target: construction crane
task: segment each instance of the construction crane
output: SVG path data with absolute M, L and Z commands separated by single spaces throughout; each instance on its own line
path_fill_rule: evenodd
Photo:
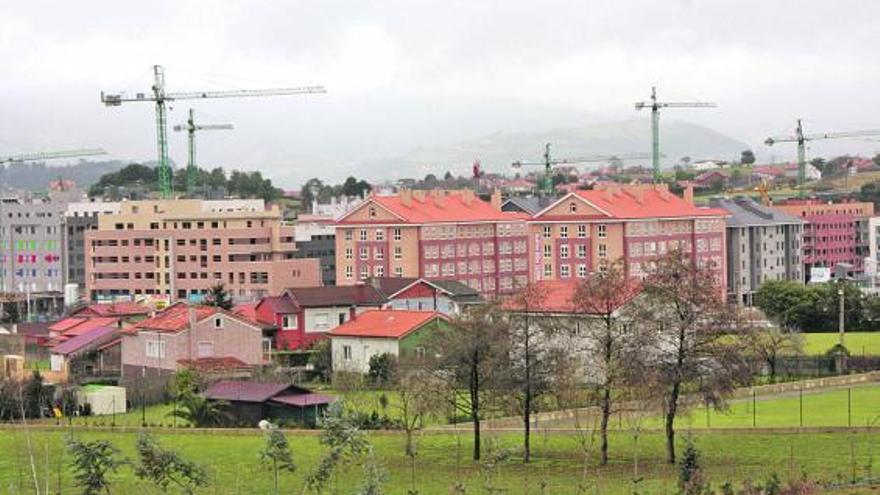
M 660 108 L 713 108 L 717 106 L 715 103 L 701 102 L 658 102 L 656 87 L 652 86 L 650 101 L 636 102 L 634 107 L 637 111 L 646 108 L 650 108 L 652 113 L 652 164 L 655 184 L 660 182 L 660 161 L 659 112 Z
M 136 93 L 133 98 L 123 93 L 113 94 L 106 94 L 101 91 L 101 101 L 107 106 L 119 106 L 123 103 L 132 102 L 154 102 L 156 110 L 156 120 L 159 174 L 159 184 L 160 194 L 165 198 L 171 197 L 173 190 L 171 172 L 168 159 L 167 124 L 167 115 L 166 103 L 178 100 L 209 99 L 244 97 L 258 97 L 307 94 L 321 94 L 326 93 L 325 87 L 319 85 L 289 88 L 250 90 L 203 91 L 181 92 L 166 92 L 165 85 L 164 68 L 157 64 L 153 67 L 154 83 L 151 89 L 152 94 Z
M 188 159 L 186 177 L 186 185 L 188 195 L 192 195 L 196 186 L 197 170 L 195 155 L 195 135 L 196 131 L 211 130 L 233 130 L 233 124 L 195 124 L 194 109 L 189 108 L 188 119 L 185 125 L 176 125 L 172 128 L 177 132 L 182 131 L 186 131 L 188 135 Z
M 557 165 L 617 160 L 638 159 L 649 158 L 652 155 L 645 153 L 632 153 L 616 155 L 593 155 L 584 157 L 572 158 L 565 158 L 553 159 L 551 156 L 551 143 L 545 143 L 544 160 L 539 162 L 518 161 L 512 162 L 512 167 L 516 168 L 520 168 L 524 166 L 544 166 L 544 175 L 541 180 L 539 186 L 539 192 L 548 196 L 553 194 L 552 171 L 553 167 Z
M 56 159 L 80 157 L 103 155 L 108 153 L 102 149 L 98 148 L 96 149 L 84 149 L 60 151 L 42 152 L 14 155 L 0 155 L 0 164 L 7 163 L 30 161 L 36 161 Z
M 804 185 L 806 181 L 806 142 L 817 140 L 844 138 L 850 138 L 880 136 L 880 130 L 870 130 L 830 133 L 804 134 L 802 120 L 798 118 L 795 136 L 768 137 L 765 141 L 766 146 L 772 146 L 777 143 L 786 142 L 793 142 L 797 143 L 798 175 L 797 183 L 800 197 L 804 197 Z

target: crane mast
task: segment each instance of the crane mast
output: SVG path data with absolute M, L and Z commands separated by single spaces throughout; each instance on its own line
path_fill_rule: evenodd
M 615 160 L 638 159 L 647 158 L 653 155 L 642 153 L 631 153 L 616 155 L 594 155 L 582 157 L 562 158 L 555 159 L 551 157 L 551 143 L 546 143 L 542 162 L 516 161 L 512 163 L 512 167 L 516 168 L 520 168 L 524 166 L 544 166 L 544 174 L 539 183 L 539 192 L 548 196 L 553 194 L 552 169 L 554 165 L 573 164 Z
M 717 106 L 715 103 L 703 102 L 662 102 L 658 101 L 656 87 L 652 86 L 650 101 L 639 102 L 635 103 L 635 109 L 640 110 L 647 108 L 651 108 L 652 140 L 652 165 L 655 184 L 659 182 L 661 178 L 660 171 L 660 141 L 659 112 L 660 108 L 713 108 Z
M 162 66 L 156 64 L 153 68 L 154 82 L 151 89 L 152 94 L 137 93 L 133 98 L 122 93 L 114 94 L 101 93 L 101 101 L 107 106 L 119 106 L 123 103 L 132 102 L 154 102 L 156 114 L 156 134 L 157 142 L 159 189 L 162 198 L 170 198 L 173 193 L 173 185 L 168 156 L 167 125 L 167 111 L 166 102 L 178 100 L 227 98 L 240 97 L 258 97 L 307 94 L 321 94 L 326 93 L 324 87 L 319 85 L 302 87 L 253 90 L 204 91 L 182 92 L 166 92 L 164 70 Z M 188 176 L 188 185 L 190 180 Z
M 810 141 L 830 139 L 865 137 L 880 136 L 880 129 L 829 133 L 804 134 L 802 120 L 798 119 L 794 136 L 787 136 L 769 137 L 764 141 L 767 146 L 772 146 L 777 143 L 786 142 L 792 142 L 797 144 L 798 176 L 798 193 L 799 197 L 803 197 L 805 193 L 804 188 L 806 180 L 806 143 Z
M 197 174 L 195 131 L 210 130 L 230 130 L 234 127 L 230 124 L 199 125 L 195 123 L 194 109 L 190 108 L 188 114 L 188 119 L 185 125 L 174 125 L 174 131 L 186 131 L 188 140 L 188 154 L 186 178 L 187 192 L 191 197 L 196 187 Z

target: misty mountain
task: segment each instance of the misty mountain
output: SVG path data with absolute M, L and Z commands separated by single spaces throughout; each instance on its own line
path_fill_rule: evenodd
M 448 170 L 456 174 L 469 174 L 474 160 L 480 160 L 484 171 L 512 173 L 511 163 L 517 160 L 530 161 L 542 161 L 544 143 L 552 143 L 552 154 L 556 158 L 633 153 L 650 153 L 651 145 L 650 120 L 646 118 L 592 124 L 533 132 L 498 133 L 445 146 L 415 149 L 403 155 L 385 160 L 367 162 L 362 169 L 363 175 L 392 178 L 409 177 L 422 177 L 428 173 L 441 174 Z M 661 152 L 666 156 L 660 161 L 664 168 L 672 167 L 687 155 L 694 161 L 711 159 L 732 160 L 738 159 L 742 151 L 750 148 L 745 143 L 706 127 L 687 122 L 670 120 L 661 123 Z M 650 158 L 630 162 L 650 165 Z
M 117 171 L 134 162 L 126 160 L 93 161 L 79 160 L 77 164 L 59 165 L 48 165 L 44 162 L 15 162 L 4 166 L 0 164 L 0 186 L 39 192 L 47 190 L 50 181 L 55 181 L 59 179 L 72 180 L 83 190 L 88 190 L 89 186 L 97 182 L 102 175 Z M 155 161 L 146 161 L 142 164 L 149 166 L 155 166 Z

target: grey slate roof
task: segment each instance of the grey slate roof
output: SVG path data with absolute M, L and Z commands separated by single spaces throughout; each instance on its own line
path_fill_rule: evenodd
M 502 211 L 524 212 L 533 215 L 541 211 L 560 198 L 556 196 L 513 196 L 502 204 Z
M 722 208 L 731 214 L 727 219 L 727 227 L 766 226 L 784 224 L 806 224 L 804 220 L 759 203 L 750 198 L 739 196 L 732 199 L 726 198 L 713 198 L 710 202 L 711 207 Z

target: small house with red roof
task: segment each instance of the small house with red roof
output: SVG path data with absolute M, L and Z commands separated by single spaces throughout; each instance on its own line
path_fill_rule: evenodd
M 50 349 L 50 379 L 55 382 L 65 382 L 72 376 L 80 379 L 85 378 L 118 378 L 121 372 L 120 339 L 119 334 L 120 330 L 114 326 L 98 326 L 57 344 Z
M 426 341 L 432 334 L 448 327 L 449 321 L 445 315 L 435 311 L 423 311 L 385 310 L 366 311 L 347 322 L 330 331 L 333 370 L 361 373 L 368 373 L 370 358 L 377 355 L 390 354 L 398 358 L 410 356 L 417 357 L 424 354 Z
M 183 367 L 200 367 L 202 362 L 214 364 L 219 357 L 238 367 L 251 368 L 268 362 L 270 350 L 269 338 L 264 337 L 262 325 L 233 312 L 210 306 L 191 306 L 184 303 L 177 303 L 158 314 L 121 331 L 121 353 L 123 381 L 135 380 L 151 372 L 157 375 L 168 375 Z

